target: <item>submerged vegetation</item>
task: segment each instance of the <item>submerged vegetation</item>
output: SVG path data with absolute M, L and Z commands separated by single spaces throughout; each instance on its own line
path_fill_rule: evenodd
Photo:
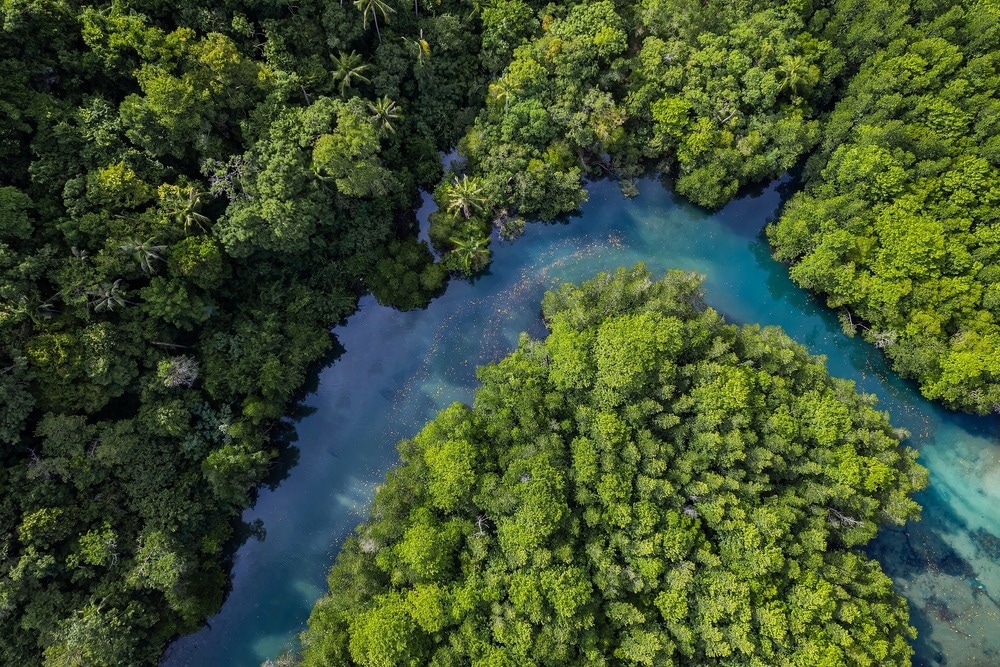
M 376 494 L 370 519 L 345 544 L 329 577 L 330 592 L 314 609 L 304 641 L 304 666 L 376 665 L 905 665 L 911 653 L 907 608 L 880 567 L 857 548 L 875 536 L 879 523 L 901 524 L 919 514 L 908 494 L 926 484 L 926 474 L 867 395 L 858 395 L 849 381 L 830 379 L 822 363 L 775 328 L 735 327 L 701 303 L 699 278 L 673 271 L 657 282 L 640 266 L 547 293 L 542 308 L 550 333 L 544 341 L 523 337 L 515 353 L 479 371 L 481 383 L 472 408 L 457 403 L 441 411 L 414 439 L 399 443 L 402 462 Z
M 805 187 L 771 231 L 771 241 L 800 284 L 827 294 L 829 303 L 937 400 L 977 413 L 1000 407 L 996 213 L 998 16 L 992 2 L 723 2 L 719 0 L 591 0 L 549 4 L 538 0 L 418 0 L 414 3 L 227 0 L 216 2 L 16 0 L 0 6 L 0 387 L 0 665 L 153 664 L 169 638 L 194 629 L 218 607 L 226 587 L 225 551 L 234 544 L 239 515 L 267 474 L 290 429 L 283 422 L 310 372 L 335 349 L 329 327 L 353 312 L 361 293 L 400 308 L 423 308 L 452 275 L 471 275 L 489 265 L 492 231 L 511 239 L 533 218 L 555 218 L 575 210 L 586 197 L 581 179 L 612 176 L 631 194 L 633 178 L 653 168 L 701 206 L 720 206 L 744 185 L 775 177 L 810 154 Z M 438 204 L 429 233 L 441 261 L 416 237 L 413 210 L 423 188 Z M 457 144 L 465 158 L 445 171 L 439 155 Z M 878 627 L 905 634 L 905 621 L 886 616 Z M 681 656 L 699 646 L 668 638 Z

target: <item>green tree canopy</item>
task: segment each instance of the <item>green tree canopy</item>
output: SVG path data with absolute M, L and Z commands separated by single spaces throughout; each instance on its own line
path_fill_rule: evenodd
M 918 381 L 923 394 L 950 407 L 983 414 L 1000 410 L 1000 271 L 996 268 L 1000 249 L 1000 94 L 1000 37 L 995 29 L 997 11 L 986 3 L 961 3 L 946 15 L 905 28 L 896 25 L 893 41 L 864 60 L 826 123 L 820 148 L 808 165 L 806 188 L 790 200 L 779 220 L 768 231 L 777 258 L 791 263 L 790 276 L 801 286 L 823 293 L 829 306 L 840 309 L 849 334 L 858 332 L 886 353 L 897 371 Z M 867 11 L 880 16 L 883 8 L 877 4 Z
M 345 544 L 329 577 L 330 593 L 317 604 L 304 637 L 304 665 L 909 665 L 907 606 L 880 568 L 859 550 L 883 523 L 902 524 L 920 513 L 908 494 L 926 484 L 926 472 L 897 438 L 871 396 L 857 395 L 851 382 L 829 378 L 823 363 L 775 328 L 731 326 L 701 302 L 699 278 L 674 271 L 655 283 L 642 265 L 547 293 L 542 309 L 551 333 L 544 341 L 523 336 L 515 353 L 479 371 L 481 385 L 472 408 L 457 403 L 439 413 L 415 438 L 399 443 L 402 462 L 376 494 L 371 518 Z

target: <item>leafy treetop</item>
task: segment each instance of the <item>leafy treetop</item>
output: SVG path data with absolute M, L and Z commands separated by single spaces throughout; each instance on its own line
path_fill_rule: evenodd
M 462 665 L 909 665 L 907 607 L 878 565 L 856 548 L 875 536 L 879 523 L 901 524 L 919 514 L 909 494 L 925 484 L 926 475 L 867 395 L 857 395 L 851 382 L 829 378 L 821 358 L 811 357 L 777 328 L 734 327 L 702 304 L 698 277 L 674 271 L 655 283 L 642 265 L 547 293 L 542 308 L 551 333 L 543 342 L 523 336 L 514 354 L 480 370 L 481 385 L 472 408 L 457 403 L 440 412 L 414 439 L 399 443 L 402 462 L 375 496 L 371 519 L 347 540 L 329 577 L 330 592 L 314 609 L 304 640 L 304 665 Z

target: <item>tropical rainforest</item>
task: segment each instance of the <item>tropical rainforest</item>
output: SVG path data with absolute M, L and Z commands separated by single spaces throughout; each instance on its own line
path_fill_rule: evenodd
M 337 353 L 330 327 L 351 313 L 364 292 L 398 308 L 421 308 L 453 278 L 473 274 L 489 265 L 491 238 L 514 238 L 527 220 L 560 218 L 585 201 L 584 179 L 611 177 L 630 195 L 636 177 L 654 170 L 687 198 L 709 208 L 723 204 L 745 185 L 777 177 L 802 162 L 804 187 L 768 232 L 776 252 L 802 286 L 817 291 L 927 395 L 954 408 L 983 413 L 1000 406 L 998 227 L 998 9 L 989 0 L 956 2 L 603 0 L 545 3 L 535 0 L 353 0 L 349 2 L 230 0 L 214 2 L 7 0 L 0 5 L 0 632 L 0 665 L 153 665 L 169 638 L 197 628 L 226 594 L 226 552 L 245 535 L 238 516 L 270 473 L 290 436 L 286 421 L 310 376 Z M 853 596 L 884 599 L 875 628 L 899 657 L 906 623 L 883 584 L 858 573 Z M 861 523 L 836 533 L 830 544 L 857 545 L 870 536 L 875 504 L 815 504 Z M 423 189 L 437 200 L 428 245 L 417 240 L 414 214 Z M 663 637 L 663 650 L 698 656 L 700 638 Z M 589 533 L 558 524 L 559 559 Z M 442 167 L 441 153 L 457 145 L 464 160 Z M 647 535 L 673 534 L 659 518 Z M 497 513 L 479 528 L 489 534 L 501 518 Z M 795 521 L 814 521 L 810 504 Z M 733 634 L 733 652 L 749 646 Z
M 927 476 L 868 395 L 858 395 L 849 381 L 830 379 L 821 359 L 811 357 L 778 329 L 730 325 L 701 302 L 698 277 L 674 271 L 655 283 L 642 265 L 545 294 L 542 313 L 551 333 L 542 341 L 523 336 L 515 353 L 479 371 L 480 385 L 472 408 L 457 403 L 443 410 L 416 437 L 398 444 L 402 461 L 375 495 L 371 519 L 347 540 L 329 577 L 330 593 L 315 606 L 303 644 L 305 666 L 744 665 L 758 667 L 910 664 L 908 609 L 878 565 L 855 548 L 873 538 L 880 523 L 901 524 L 919 514 L 908 494 L 924 485 Z

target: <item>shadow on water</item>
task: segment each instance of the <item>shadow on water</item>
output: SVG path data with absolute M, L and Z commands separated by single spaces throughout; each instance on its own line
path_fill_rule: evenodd
M 248 522 L 241 521 L 238 526 L 233 537 L 233 541 L 237 548 L 245 544 L 248 540 L 253 539 L 263 542 L 266 538 L 266 528 L 262 519 L 258 518 Z
M 869 555 L 882 563 L 884 570 L 894 578 L 910 580 L 917 575 L 928 571 L 938 574 L 961 578 L 975 578 L 976 574 L 971 564 L 966 560 L 933 529 L 918 523 L 902 529 L 884 529 L 880 535 L 866 550 Z
M 932 614 L 939 621 L 953 614 L 944 606 L 942 610 L 937 607 L 917 607 L 911 603 L 909 607 L 910 623 L 917 631 L 917 637 L 912 643 L 915 653 L 913 661 L 913 667 L 939 667 L 946 664 L 942 646 L 931 638 L 933 625 L 931 618 Z
M 968 582 L 973 590 L 978 578 L 973 565 L 954 548 L 946 537 L 953 539 L 967 530 L 967 522 L 944 501 L 935 487 L 931 486 L 918 494 L 917 499 L 924 508 L 925 520 L 910 523 L 901 528 L 884 527 L 877 538 L 865 549 L 868 555 L 880 562 L 885 572 L 897 582 L 916 582 L 924 575 L 943 576 Z M 917 631 L 917 638 L 912 642 L 915 652 L 913 667 L 936 667 L 948 664 L 946 648 L 935 637 L 935 626 L 943 626 L 959 636 L 971 639 L 972 635 L 962 629 L 962 614 L 951 606 L 953 602 L 933 592 L 925 596 L 909 596 L 910 623 Z
M 944 535 L 929 525 L 917 523 L 902 529 L 886 530 L 867 550 L 896 582 L 904 581 L 903 592 L 908 592 L 910 623 L 917 631 L 917 637 L 912 643 L 915 653 L 912 664 L 916 667 L 934 667 L 944 665 L 995 666 L 999 662 L 989 657 L 995 653 L 994 649 L 979 644 L 991 640 L 975 622 L 976 618 L 988 627 L 997 614 L 989 611 L 989 605 L 1000 609 L 1000 604 L 980 580 L 973 566 L 946 541 Z M 952 581 L 951 588 L 946 584 L 940 588 L 923 586 L 919 580 L 928 578 L 943 582 Z M 958 529 L 965 524 L 959 520 L 955 525 Z
M 981 557 L 994 560 L 1000 561 L 1000 537 L 990 532 L 983 528 L 980 528 L 970 533 L 970 537 L 977 550 L 977 554 Z
M 993 441 L 1000 441 L 1000 420 L 993 416 L 981 416 L 958 413 L 953 414 L 949 414 L 949 420 L 963 431 L 975 436 Z
M 292 443 L 298 441 L 298 434 L 293 421 L 281 420 L 273 424 L 270 433 L 271 441 L 277 450 L 277 454 L 268 467 L 268 472 L 262 483 L 263 487 L 273 491 L 289 476 L 290 472 L 298 463 L 300 456 L 300 449 Z M 315 412 L 315 408 L 302 410 L 303 414 L 299 419 Z
M 274 422 L 270 426 L 268 432 L 269 445 L 276 451 L 276 456 L 270 463 L 267 474 L 261 483 L 261 487 L 273 491 L 290 475 L 292 469 L 298 464 L 300 457 L 300 450 L 295 444 L 299 439 L 296 424 L 316 413 L 318 408 L 307 402 L 308 397 L 318 390 L 322 371 L 334 364 L 346 351 L 336 336 L 331 333 L 331 348 L 322 357 L 313 363 L 307 372 L 305 382 L 296 393 L 292 402 L 286 409 L 285 417 Z M 255 490 L 253 501 L 255 502 L 260 490 Z
M 958 535 L 968 530 L 967 521 L 955 512 L 951 505 L 942 497 L 938 488 L 932 485 L 917 494 L 915 498 L 922 506 L 923 518 L 900 528 L 884 527 L 877 538 L 870 544 L 866 551 L 881 562 L 891 576 L 909 579 L 918 573 L 929 569 L 947 575 L 959 577 L 976 577 L 973 568 L 941 535 Z

